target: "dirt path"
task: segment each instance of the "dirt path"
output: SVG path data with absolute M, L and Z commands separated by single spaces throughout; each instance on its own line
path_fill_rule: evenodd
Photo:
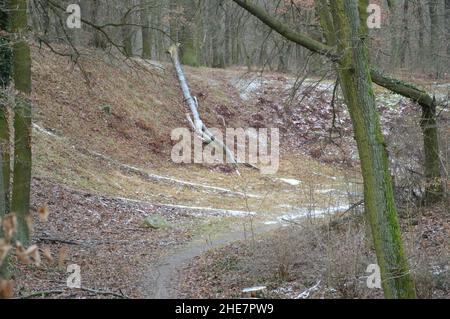
M 250 234 L 242 229 L 218 234 L 213 238 L 204 239 L 206 238 L 197 239 L 170 255 L 163 259 L 157 266 L 152 268 L 147 271 L 147 275 L 144 280 L 144 298 L 155 299 L 174 299 L 178 297 L 178 288 L 183 279 L 183 275 L 181 271 L 192 259 L 201 255 L 211 249 L 215 249 L 220 248 L 237 241 L 245 240 L 272 230 L 281 225 L 257 225 Z

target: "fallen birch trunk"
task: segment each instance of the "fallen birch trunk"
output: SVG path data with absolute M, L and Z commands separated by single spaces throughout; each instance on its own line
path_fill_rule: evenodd
M 190 109 L 192 117 L 188 114 L 186 114 L 188 120 L 191 126 L 194 131 L 200 138 L 203 142 L 207 144 L 214 143 L 219 147 L 223 149 L 226 155 L 228 162 L 234 165 L 236 170 L 237 174 L 240 175 L 240 173 L 237 167 L 237 162 L 235 158 L 234 153 L 222 141 L 218 139 L 210 132 L 201 119 L 198 110 L 198 102 L 196 98 L 192 96 L 179 60 L 178 51 L 178 45 L 173 45 L 169 48 L 168 53 L 169 53 L 176 72 L 177 77 L 182 90 L 185 101 Z
M 321 281 L 319 280 L 315 285 L 307 289 L 298 295 L 295 299 L 305 299 L 309 298 L 310 294 L 318 290 L 320 286 Z

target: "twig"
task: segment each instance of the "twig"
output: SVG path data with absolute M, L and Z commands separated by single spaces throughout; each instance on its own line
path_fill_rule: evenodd
M 111 295 L 119 298 L 126 299 L 132 299 L 121 292 L 121 294 L 110 291 L 104 291 L 96 290 L 84 287 L 81 287 L 76 289 L 96 294 L 107 295 Z M 25 296 L 22 296 L 15 299 L 26 299 L 39 296 L 44 296 L 52 294 L 60 294 L 68 291 L 67 289 L 65 290 L 54 290 L 40 291 L 29 294 Z
M 339 222 L 337 221 L 342 218 L 348 213 L 357 207 L 358 207 L 363 204 L 364 204 L 364 200 L 360 200 L 359 202 L 353 204 L 345 211 L 341 213 L 337 213 L 334 217 L 330 222 L 331 225 L 335 225 Z
M 68 240 L 56 238 L 44 237 L 37 237 L 39 238 L 35 238 L 39 241 L 44 241 L 56 243 L 62 243 L 70 245 L 81 245 L 80 243 Z
M 125 295 L 121 292 L 121 294 L 116 293 L 111 291 L 101 291 L 88 288 L 84 287 L 82 287 L 78 289 L 89 292 L 96 294 L 111 295 L 119 298 L 126 299 L 131 299 L 131 298 Z
M 339 84 L 339 79 L 337 79 L 334 86 L 332 98 L 331 103 L 332 110 L 333 114 L 332 125 L 330 132 L 330 139 L 332 139 L 332 134 L 333 130 L 336 130 L 336 115 L 335 102 L 337 95 L 337 91 Z M 339 130 L 339 134 L 342 138 L 342 135 L 340 131 Z
M 339 213 L 339 217 L 341 217 L 357 207 L 362 206 L 360 205 L 364 204 L 364 200 L 360 200 L 359 202 L 355 203 L 348 208 L 347 210 L 340 214 Z
M 15 299 L 28 299 L 34 297 L 40 296 L 44 296 L 52 294 L 60 294 L 66 292 L 63 290 L 50 290 L 46 291 L 40 291 L 29 294 L 25 296 L 18 297 Z
M 295 221 L 284 218 L 282 218 L 282 221 L 293 224 L 299 226 L 304 226 L 300 223 L 296 222 Z

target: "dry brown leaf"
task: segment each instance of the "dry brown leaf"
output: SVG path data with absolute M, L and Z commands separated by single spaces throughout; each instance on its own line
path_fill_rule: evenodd
M 8 244 L 6 243 L 4 239 L 0 239 L 0 268 L 2 264 L 8 253 L 12 247 Z
M 31 260 L 29 256 L 25 253 L 26 251 L 22 244 L 20 242 L 16 242 L 16 251 L 17 257 L 22 264 L 29 265 L 31 262 Z
M 12 280 L 0 280 L 0 299 L 9 299 L 13 297 L 14 295 L 13 289 L 14 283 Z
M 26 221 L 29 232 L 33 232 L 33 219 L 32 215 L 29 215 L 25 217 Z
M 39 208 L 38 210 L 38 214 L 41 221 L 43 222 L 47 222 L 48 220 L 49 213 L 49 209 L 48 209 L 47 205 L 43 205 L 45 206 Z
M 66 259 L 67 259 L 67 249 L 65 247 L 61 247 L 59 251 L 59 256 L 58 263 L 59 267 L 64 267 Z
M 53 257 L 52 256 L 51 251 L 49 247 L 46 247 L 42 249 L 43 255 L 46 260 L 50 263 L 53 263 L 54 261 Z
M 24 248 L 20 242 L 17 242 L 16 247 L 17 245 L 17 256 L 18 258 L 22 263 L 27 265 L 31 263 L 35 264 L 38 268 L 41 264 L 41 259 L 39 249 L 37 245 L 33 245 L 24 250 Z
M 35 265 L 35 266 L 39 267 L 41 264 L 41 259 L 39 249 L 37 245 L 32 245 L 25 251 L 25 255 L 26 253 L 32 260 Z
M 16 249 L 18 253 L 23 253 L 25 250 L 23 246 L 20 241 L 16 241 Z
M 17 219 L 15 215 L 13 214 L 7 214 L 2 220 L 2 224 L 4 235 L 5 240 L 8 242 L 11 240 L 17 228 Z

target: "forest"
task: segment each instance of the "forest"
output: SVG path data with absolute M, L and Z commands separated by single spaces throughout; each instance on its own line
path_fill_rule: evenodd
M 450 0 L 0 0 L 0 299 L 259 299 L 263 300 L 338 299 L 450 299 Z M 174 313 L 207 315 L 213 307 L 189 306 L 179 304 Z M 273 304 L 250 305 L 243 313 L 273 312 Z

